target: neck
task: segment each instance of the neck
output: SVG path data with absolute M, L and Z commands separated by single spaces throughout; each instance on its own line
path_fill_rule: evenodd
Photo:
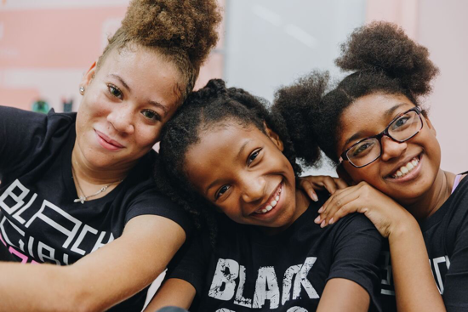
M 131 164 L 131 166 L 119 167 L 118 165 L 110 167 L 104 167 L 102 168 L 94 166 L 87 161 L 75 143 L 72 153 L 72 157 L 71 162 L 74 173 L 76 178 L 85 183 L 96 185 L 104 185 L 115 182 L 123 180 L 128 175 L 129 171 L 133 168 L 135 164 Z
M 410 203 L 401 203 L 416 219 L 420 221 L 425 219 L 429 217 L 435 213 L 443 204 L 450 196 L 452 190 L 455 177 L 455 174 L 448 172 L 444 171 L 440 169 L 432 186 L 422 195 L 414 201 Z

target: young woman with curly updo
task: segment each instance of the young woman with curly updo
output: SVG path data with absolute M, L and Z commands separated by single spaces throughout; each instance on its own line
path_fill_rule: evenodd
M 430 81 L 439 72 L 429 59 L 427 49 L 410 40 L 401 29 L 389 23 L 375 23 L 356 30 L 342 49 L 342 55 L 336 62 L 343 70 L 354 71 L 329 92 L 327 74 L 315 73 L 278 92 L 274 109 L 279 110 L 288 123 L 295 125 L 298 135 L 306 147 L 312 138 L 318 140 L 319 145 L 328 157 L 337 164 L 339 172 L 351 182 L 352 186 L 335 192 L 319 210 L 320 215 L 315 221 L 323 227 L 335 223 L 346 214 L 357 212 L 365 214 L 388 241 L 382 284 L 382 293 L 387 311 L 396 310 L 392 303 L 396 300 L 396 307 L 402 311 L 468 311 L 468 298 L 465 293 L 468 285 L 468 179 L 464 179 L 466 174 L 456 174 L 440 169 L 441 150 L 436 137 L 436 131 L 420 103 L 420 97 L 428 94 L 431 90 Z
M 168 1 L 162 0 L 134 0 L 130 4 L 122 25 L 112 37 L 102 55 L 84 76 L 79 86 L 83 98 L 77 113 L 43 115 L 0 106 L 0 248 L 7 249 L 13 261 L 36 265 L 0 262 L 0 311 L 141 311 L 146 295 L 145 288 L 162 272 L 186 238 L 192 226 L 184 212 L 156 191 L 151 172 L 156 155 L 152 148 L 159 139 L 160 129 L 171 117 L 193 87 L 202 63 L 217 40 L 216 27 L 221 18 L 215 0 Z

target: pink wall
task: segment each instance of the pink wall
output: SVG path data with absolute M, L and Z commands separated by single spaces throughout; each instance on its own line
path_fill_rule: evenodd
M 440 68 L 440 74 L 435 80 L 433 86 L 433 93 L 425 99 L 425 106 L 429 108 L 429 116 L 437 131 L 437 135 L 442 149 L 442 168 L 454 172 L 460 172 L 468 170 L 468 130 L 465 119 L 468 114 L 468 105 L 465 97 L 466 83 L 468 71 L 468 37 L 466 33 L 468 22 L 466 15 L 468 11 L 468 2 L 456 0 L 368 0 L 367 13 L 367 21 L 378 20 L 387 20 L 401 25 L 411 37 L 429 49 L 431 59 Z
M 3 0 L 0 4 L 0 105 L 6 105 L 29 109 L 34 101 L 40 98 L 45 100 L 57 111 L 63 111 L 62 100 L 74 100 L 74 110 L 78 108 L 81 97 L 78 91 L 78 85 L 82 76 L 102 52 L 107 42 L 107 38 L 119 27 L 129 0 L 16 0 Z M 223 61 L 222 47 L 223 39 L 202 68 L 196 87 L 202 86 L 212 77 L 222 77 Z M 219 0 L 223 4 L 225 0 Z

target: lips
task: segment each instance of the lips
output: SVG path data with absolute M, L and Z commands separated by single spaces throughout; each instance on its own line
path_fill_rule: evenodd
M 394 172 L 387 176 L 393 179 L 399 179 L 404 177 L 411 173 L 414 169 L 415 170 L 418 165 L 420 161 L 420 155 L 417 156 L 412 158 L 407 161 L 406 161 L 399 165 L 399 166 Z
M 283 183 L 280 183 L 273 193 L 269 198 L 265 204 L 264 204 L 253 213 L 255 214 L 265 214 L 269 212 L 275 208 L 279 201 L 280 200 Z
M 121 144 L 117 141 L 112 139 L 103 133 L 97 130 L 95 130 L 96 136 L 97 134 L 98 141 L 102 147 L 103 147 L 108 150 L 119 150 L 125 147 L 125 146 Z

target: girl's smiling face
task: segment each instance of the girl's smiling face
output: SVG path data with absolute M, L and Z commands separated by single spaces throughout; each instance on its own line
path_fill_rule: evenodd
M 132 167 L 136 161 L 151 150 L 153 146 L 158 140 L 162 126 L 168 121 L 175 112 L 180 102 L 180 93 L 177 86 L 181 79 L 176 67 L 157 53 L 136 45 L 135 47 L 111 51 L 98 71 L 94 65 L 83 78 L 81 85 L 86 88 L 78 112 L 76 126 L 77 137 L 74 152 L 80 159 L 84 159 L 87 165 L 92 168 L 111 168 L 115 169 Z
M 403 143 L 399 143 L 384 135 L 380 140 L 381 148 L 381 156 L 374 162 L 362 168 L 355 168 L 347 161 L 343 161 L 343 166 L 354 182 L 365 181 L 379 190 L 403 204 L 412 204 L 427 194 L 432 190 L 436 177 L 440 169 L 441 153 L 435 130 L 428 119 L 422 116 L 423 126 L 419 133 Z M 340 118 L 339 138 L 337 148 L 339 154 L 360 140 L 378 134 L 397 116 L 415 106 L 408 98 L 402 95 L 394 95 L 375 93 L 360 98 L 344 110 Z
M 189 148 L 185 156 L 185 162 L 184 169 L 190 182 L 201 195 L 216 206 L 230 218 L 237 223 L 248 224 L 272 228 L 286 228 L 298 218 L 307 207 L 305 202 L 296 199 L 295 176 L 292 166 L 282 152 L 283 148 L 282 142 L 274 132 L 267 128 L 265 134 L 253 125 L 241 125 L 235 121 L 227 121 L 210 126 L 208 131 L 201 130 L 200 141 Z

